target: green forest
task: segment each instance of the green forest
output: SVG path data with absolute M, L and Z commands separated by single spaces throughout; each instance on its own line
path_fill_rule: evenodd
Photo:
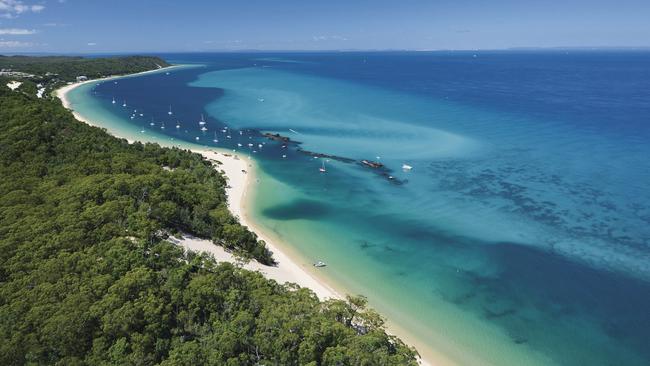
M 185 251 L 165 239 L 181 231 L 211 240 L 244 257 L 253 258 L 265 264 L 273 264 L 273 258 L 263 242 L 239 223 L 226 208 L 225 178 L 198 154 L 151 144 L 131 144 L 78 121 L 55 99 L 37 99 L 33 94 L 10 90 L 2 84 L 0 88 L 0 365 L 417 365 L 417 352 L 386 332 L 381 316 L 367 307 L 364 297 L 321 301 L 310 290 L 291 285 L 282 285 L 228 263 L 216 263 L 212 257 Z M 114 70 L 126 70 L 128 59 Z
M 35 76 L 34 81 L 46 83 L 57 80 L 66 81 L 74 81 L 77 76 L 86 76 L 90 78 L 98 78 L 103 76 L 129 74 L 169 66 L 167 62 L 160 58 L 147 56 L 136 56 L 101 58 L 90 58 L 66 56 L 45 56 L 41 57 L 23 56 L 0 56 L 0 69 L 24 72 Z

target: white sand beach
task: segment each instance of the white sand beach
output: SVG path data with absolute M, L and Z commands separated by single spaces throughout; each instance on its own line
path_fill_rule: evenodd
M 264 240 L 268 248 L 273 252 L 273 256 L 277 263 L 277 266 L 265 266 L 253 260 L 242 267 L 254 271 L 259 271 L 267 277 L 281 283 L 294 283 L 312 290 L 320 299 L 337 298 L 343 298 L 340 294 L 308 273 L 304 267 L 312 266 L 312 264 L 297 261 L 286 254 L 262 231 L 256 229 L 248 219 L 245 210 L 246 194 L 255 178 L 255 167 L 253 162 L 246 157 L 231 153 L 214 150 L 191 149 L 207 158 L 208 160 L 221 162 L 214 167 L 225 174 L 228 180 L 226 191 L 228 199 L 228 205 L 234 216 L 238 218 L 241 224 L 247 227 L 258 235 L 259 239 Z M 218 261 L 236 262 L 236 258 L 221 247 L 216 245 L 209 241 L 187 236 L 177 242 L 188 249 L 207 252 L 213 254 Z
M 234 216 L 238 218 L 241 224 L 246 226 L 265 242 L 277 263 L 275 266 L 267 266 L 253 260 L 243 264 L 236 256 L 211 241 L 187 235 L 180 237 L 173 237 L 169 240 L 182 246 L 187 250 L 210 253 L 218 261 L 225 261 L 240 265 L 246 269 L 260 272 L 267 278 L 272 279 L 279 283 L 294 283 L 302 287 L 311 289 L 321 300 L 328 299 L 344 299 L 343 291 L 334 289 L 323 280 L 311 274 L 308 269 L 312 269 L 313 264 L 303 260 L 296 256 L 291 256 L 278 245 L 275 240 L 254 225 L 253 221 L 247 216 L 246 205 L 248 192 L 256 178 L 256 163 L 247 156 L 237 154 L 225 149 L 209 148 L 189 143 L 178 144 L 171 141 L 151 141 L 167 147 L 176 147 L 187 148 L 192 151 L 200 154 L 213 163 L 216 169 L 224 173 L 228 181 L 226 190 L 229 208 Z M 429 349 L 424 345 L 407 336 L 408 332 L 402 330 L 398 327 L 387 322 L 387 331 L 397 335 L 408 344 L 416 347 L 421 352 L 420 365 L 426 366 L 441 365 L 453 365 L 443 355 Z M 62 100 L 63 105 L 70 110 L 77 119 L 90 125 L 102 128 L 106 127 L 75 112 L 66 96 L 68 92 L 81 85 L 88 83 L 92 83 L 124 76 L 113 76 L 108 78 L 91 80 L 67 85 L 55 91 L 55 95 Z M 113 131 L 107 130 L 111 134 L 127 140 L 132 144 L 136 139 L 131 136 L 120 136 Z M 159 69 L 129 76 L 162 71 Z
M 343 299 L 343 296 L 333 289 L 307 272 L 305 267 L 313 265 L 309 263 L 296 261 L 285 253 L 266 235 L 260 230 L 256 230 L 245 213 L 246 193 L 251 183 L 255 178 L 255 170 L 254 163 L 245 156 L 241 156 L 222 149 L 207 149 L 187 143 L 192 151 L 200 154 L 215 164 L 215 168 L 224 173 L 228 180 L 227 194 L 229 207 L 234 216 L 238 218 L 240 223 L 256 233 L 260 240 L 264 240 L 268 248 L 273 252 L 273 256 L 277 263 L 277 266 L 267 266 L 254 261 L 244 264 L 243 268 L 255 271 L 259 271 L 266 277 L 282 284 L 287 282 L 311 289 L 320 299 L 337 298 Z M 172 238 L 174 242 L 189 250 L 206 252 L 211 254 L 219 261 L 225 261 L 237 263 L 237 259 L 223 248 L 207 240 L 186 235 L 181 238 Z M 72 109 L 69 101 L 66 96 L 68 92 L 79 86 L 89 83 L 94 83 L 120 77 L 119 75 L 105 78 L 85 81 L 67 85 L 55 91 L 57 97 L 61 99 L 64 106 L 72 111 L 73 115 L 79 120 L 93 126 L 105 128 L 99 123 L 89 120 Z M 131 75 L 130 76 L 168 70 L 173 67 L 164 68 Z M 171 147 L 178 145 L 163 141 L 154 141 L 162 145 Z M 135 139 L 131 136 L 116 136 L 127 139 L 131 144 Z M 111 130 L 107 132 L 115 135 Z

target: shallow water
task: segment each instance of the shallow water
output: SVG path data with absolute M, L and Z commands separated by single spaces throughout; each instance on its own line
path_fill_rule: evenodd
M 644 365 L 650 363 L 650 198 L 646 188 L 650 185 L 650 126 L 646 117 L 650 114 L 650 53 L 612 52 L 552 53 L 458 53 L 229 54 L 165 55 L 169 60 L 200 63 L 204 66 L 81 87 L 70 94 L 75 109 L 89 118 L 103 120 L 131 135 L 227 147 L 252 154 L 261 168 L 252 214 L 260 226 L 277 234 L 305 258 L 327 261 L 323 274 L 351 291 L 368 296 L 372 305 L 423 343 L 463 364 Z M 297 148 L 358 160 L 367 159 L 382 162 L 389 170 L 374 170 L 357 163 L 326 159 L 327 174 L 318 173 L 323 161 L 299 152 Z M 285 148 L 259 135 L 267 131 L 284 135 L 302 143 Z M 201 114 L 206 117 L 208 132 L 199 131 Z M 402 164 L 412 165 L 412 171 L 402 171 Z

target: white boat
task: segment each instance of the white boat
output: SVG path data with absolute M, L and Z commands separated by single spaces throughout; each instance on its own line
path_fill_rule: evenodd
M 263 98 L 258 98 L 259 103 L 260 102 L 264 102 L 266 100 Z
M 112 100 L 112 104 L 116 104 L 116 101 L 114 97 Z
M 206 123 L 205 119 L 204 121 L 204 116 L 205 115 L 201 114 L 201 120 L 199 121 L 199 125 L 205 125 Z
M 286 154 L 285 156 L 283 153 L 282 158 L 286 158 Z
M 201 126 L 201 131 L 207 131 L 208 130 L 204 125 L 202 128 Z
M 126 101 L 124 101 L 122 105 L 123 107 L 127 107 Z
M 170 105 L 168 113 L 168 115 L 172 115 L 173 113 L 171 107 L 171 105 Z
M 314 265 L 314 267 L 325 267 L 327 264 L 325 262 L 321 261 L 318 261 L 312 265 Z
M 237 143 L 238 148 L 239 147 L 242 147 L 242 144 L 241 143 Z
M 143 133 L 145 133 L 145 127 L 143 126 L 140 132 Z
M 181 127 L 180 122 L 177 122 L 176 127 L 176 129 L 180 129 Z
M 324 160 L 320 160 L 322 161 L 322 165 L 319 169 L 319 170 L 321 173 L 325 173 L 326 171 L 324 164 L 325 162 Z
M 403 164 L 402 167 L 403 170 L 408 171 L 412 169 L 412 166 L 405 164 Z
M 161 125 L 161 129 L 163 129 L 164 131 L 165 127 L 164 123 L 163 122 Z
M 199 139 L 198 135 L 196 138 L 195 136 L 195 140 L 199 140 Z

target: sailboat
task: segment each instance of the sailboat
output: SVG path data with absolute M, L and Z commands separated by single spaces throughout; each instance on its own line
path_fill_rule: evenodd
M 152 118 L 150 124 L 150 126 L 154 126 L 155 125 L 153 117 Z
M 112 104 L 116 104 L 116 101 L 114 97 L 112 99 Z
M 206 124 L 206 121 L 204 120 L 204 116 L 205 115 L 201 114 L 201 120 L 199 121 L 199 125 L 201 125 L 201 126 Z
M 213 142 L 218 143 L 218 140 L 216 130 L 214 133 L 214 137 Z
M 125 99 L 122 105 L 123 107 L 127 107 L 127 106 Z
M 319 170 L 321 173 L 325 173 L 326 171 L 324 164 L 325 163 L 324 159 L 320 160 L 322 161 L 322 165 L 319 169 Z
M 145 133 L 145 128 L 143 124 L 141 131 L 139 132 L 144 133 Z
M 181 125 L 180 126 L 180 122 L 181 121 L 177 122 L 176 127 L 176 129 L 180 129 Z
M 164 121 L 161 125 L 161 129 L 165 130 L 163 129 L 165 129 Z
M 168 115 L 172 115 L 173 114 L 172 109 L 170 104 L 169 108 Z

